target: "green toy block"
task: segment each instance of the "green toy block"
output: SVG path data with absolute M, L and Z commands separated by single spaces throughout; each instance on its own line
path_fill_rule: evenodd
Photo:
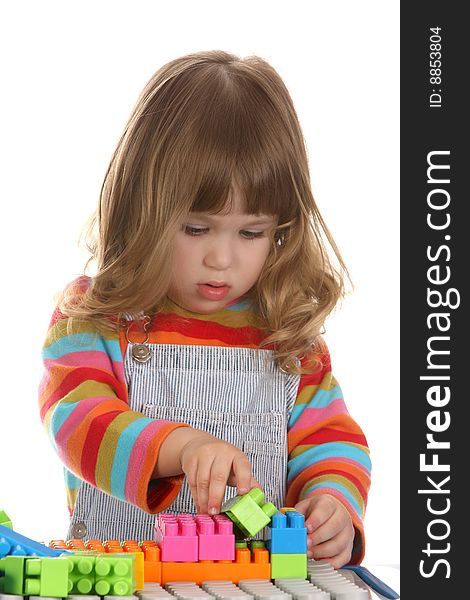
M 33 596 L 64 597 L 68 596 L 68 564 L 66 558 L 56 557 L 30 557 L 9 555 L 2 559 L 1 569 L 4 573 L 3 582 L 3 594 Z
M 38 558 L 27 558 L 25 562 L 24 577 L 24 594 L 29 596 L 66 597 L 68 594 L 68 584 L 69 566 L 66 558 L 56 557 L 42 557 Z
M 116 554 L 108 555 L 102 554 L 96 557 L 95 568 L 95 593 L 100 596 L 111 595 L 122 596 L 133 595 L 135 591 L 135 581 L 133 565 L 133 561 L 136 557 L 123 554 Z
M 4 566 L 4 558 L 0 558 L 0 594 L 3 594 L 4 592 L 4 579 L 5 581 L 4 573 L 5 575 Z
M 95 584 L 95 576 L 94 572 L 95 562 L 95 555 L 77 555 L 67 556 L 68 566 L 68 595 L 75 594 L 90 594 Z
M 0 524 L 11 529 L 13 529 L 12 522 L 10 518 L 8 516 L 5 511 L 1 510 L 0 511 Z
M 13 556 L 9 555 L 1 559 L 1 569 L 4 573 L 3 580 L 3 594 L 23 595 L 24 569 L 24 564 L 26 560 L 26 557 L 20 556 Z
M 224 512 L 234 523 L 237 538 L 237 527 L 244 537 L 253 537 L 270 522 L 271 517 L 277 512 L 277 508 L 270 502 L 264 503 L 264 493 L 258 488 L 254 488 L 247 493 L 241 496 L 236 496 L 228 500 L 222 505 L 221 512 Z
M 275 554 L 271 553 L 270 557 L 271 561 L 271 579 L 296 578 L 307 579 L 307 554 Z
M 117 553 L 109 554 L 86 552 L 65 557 L 68 562 L 68 595 L 75 594 L 95 594 L 101 596 L 109 595 L 122 596 L 133 595 L 135 588 L 135 555 L 126 553 Z
M 265 542 L 262 540 L 250 540 L 250 549 L 252 553 L 255 549 L 264 549 L 266 546 Z

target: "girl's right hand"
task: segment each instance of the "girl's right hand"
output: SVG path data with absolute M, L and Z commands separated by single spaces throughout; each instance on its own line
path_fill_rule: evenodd
M 220 510 L 227 484 L 235 486 L 238 494 L 244 494 L 254 487 L 260 487 L 259 483 L 253 478 L 251 465 L 246 455 L 238 448 L 205 432 L 198 430 L 191 430 L 194 434 L 182 447 L 179 454 L 179 459 L 182 471 L 186 476 L 193 499 L 198 513 L 217 514 Z

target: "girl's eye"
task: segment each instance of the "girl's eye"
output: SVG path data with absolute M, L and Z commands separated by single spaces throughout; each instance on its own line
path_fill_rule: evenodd
M 244 230 L 240 231 L 241 236 L 245 238 L 246 239 L 254 239 L 263 237 L 265 233 L 264 231 L 249 231 Z
M 187 235 L 196 236 L 200 235 L 208 231 L 208 228 L 202 227 L 197 227 L 189 225 L 184 225 L 183 228 L 184 231 Z

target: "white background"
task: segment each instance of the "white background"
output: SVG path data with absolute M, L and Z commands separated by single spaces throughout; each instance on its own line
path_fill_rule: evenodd
M 53 294 L 83 270 L 85 255 L 76 244 L 82 226 L 95 205 L 108 161 L 137 96 L 154 71 L 170 59 L 195 50 L 222 49 L 240 55 L 259 54 L 277 69 L 292 95 L 307 143 L 314 195 L 349 267 L 356 288 L 328 322 L 326 336 L 331 351 L 334 371 L 343 389 L 350 413 L 362 425 L 372 450 L 373 478 L 365 524 L 367 536 L 366 566 L 399 564 L 399 93 L 399 2 L 359 0 L 289 2 L 240 0 L 236 3 L 204 0 L 171 2 L 143 1 L 15 1 L 0 8 L 0 49 L 2 57 L 1 108 L 1 287 L 0 508 L 8 512 L 18 532 L 41 541 L 65 537 L 68 518 L 60 464 L 41 427 L 37 406 L 37 389 L 41 374 L 40 351 L 53 306 Z

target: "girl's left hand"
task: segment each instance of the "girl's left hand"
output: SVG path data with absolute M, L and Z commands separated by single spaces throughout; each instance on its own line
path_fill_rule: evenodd
M 320 494 L 298 502 L 294 508 L 299 512 L 305 515 L 305 525 L 307 529 L 307 557 L 317 559 L 326 559 L 334 568 L 339 568 L 348 563 L 351 558 L 355 531 L 350 514 L 341 502 L 333 496 L 328 494 Z

